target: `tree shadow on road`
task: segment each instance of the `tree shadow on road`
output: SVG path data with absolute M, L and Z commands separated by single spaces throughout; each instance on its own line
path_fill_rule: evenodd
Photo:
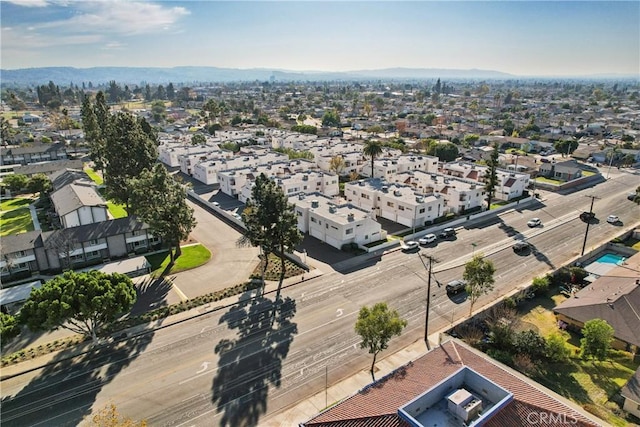
M 130 312 L 130 316 L 136 316 L 148 311 L 167 305 L 166 297 L 172 288 L 172 282 L 168 277 L 162 276 L 157 278 L 146 278 L 143 282 L 136 285 L 137 298 L 135 303 Z
M 215 346 L 215 351 L 219 356 L 219 367 L 212 385 L 212 401 L 217 407 L 218 412 L 224 412 L 219 425 L 226 426 L 254 426 L 258 424 L 261 415 L 266 414 L 268 393 L 271 386 L 280 387 L 282 364 L 287 355 L 292 341 L 297 331 L 297 325 L 291 321 L 296 312 L 296 302 L 288 297 L 277 304 L 265 298 L 260 297 L 252 300 L 246 300 L 235 306 L 220 319 L 220 323 L 226 322 L 230 329 L 238 329 L 238 338 L 234 340 L 222 340 Z
M 46 425 L 65 426 L 76 426 L 89 414 L 99 392 L 144 351 L 153 339 L 153 332 L 136 336 L 129 339 L 95 347 L 88 341 L 73 348 L 62 351 L 55 356 L 52 362 L 43 368 L 37 376 L 15 395 L 2 397 L 2 426 Z

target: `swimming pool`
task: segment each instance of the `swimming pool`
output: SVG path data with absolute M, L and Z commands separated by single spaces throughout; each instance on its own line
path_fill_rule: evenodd
M 595 262 L 606 263 L 608 264 L 621 265 L 625 259 L 625 257 L 615 254 L 610 253 L 606 253 L 598 258 Z

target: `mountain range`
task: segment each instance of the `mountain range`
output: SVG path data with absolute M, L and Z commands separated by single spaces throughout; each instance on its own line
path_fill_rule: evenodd
M 393 68 L 370 70 L 361 70 L 341 72 L 313 71 L 297 71 L 261 68 L 243 69 L 208 67 L 185 66 L 167 68 L 145 67 L 95 67 L 89 68 L 53 67 L 0 70 L 0 80 L 4 86 L 19 85 L 46 84 L 50 81 L 60 84 L 91 82 L 96 85 L 114 80 L 121 84 L 137 84 L 146 83 L 153 84 L 205 82 L 272 81 L 345 81 L 391 79 L 405 80 L 444 79 L 468 80 L 483 79 L 505 79 L 518 78 L 514 75 L 492 70 L 467 69 Z

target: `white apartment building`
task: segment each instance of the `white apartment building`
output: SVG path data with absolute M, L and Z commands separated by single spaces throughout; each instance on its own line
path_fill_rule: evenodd
M 220 151 L 220 150 L 217 144 L 207 145 L 187 145 L 163 144 L 158 147 L 159 157 L 158 156 L 159 161 L 170 167 L 175 167 L 180 166 L 179 156 L 195 154 L 205 155 L 209 153 Z
M 389 181 L 396 181 L 393 177 L 399 173 L 410 171 L 422 171 L 436 173 L 438 170 L 438 157 L 427 156 L 403 155 L 396 158 L 386 159 L 378 159 L 374 161 L 374 177 Z M 363 175 L 369 175 L 367 172 Z
M 265 154 L 253 156 L 248 155 L 244 155 L 231 158 L 218 158 L 195 164 L 192 168 L 194 178 L 208 185 L 214 184 L 218 183 L 218 172 L 236 169 L 255 167 L 259 165 L 264 165 L 277 162 L 288 161 L 288 155 L 275 152 L 269 152 Z
M 271 146 L 273 148 L 288 148 L 300 151 L 308 150 L 310 143 L 318 139 L 318 135 L 295 133 L 284 131 L 270 132 Z
M 529 174 L 502 169 L 497 169 L 498 182 L 494 197 L 499 200 L 507 201 L 521 196 L 529 183 L 530 178 Z M 465 179 L 475 181 L 484 185 L 484 180 L 488 167 L 465 162 L 451 162 L 443 165 L 441 169 L 442 174 Z
M 412 186 L 390 183 L 376 178 L 362 180 L 345 184 L 345 197 L 356 206 L 366 210 L 372 210 L 376 215 L 409 227 L 417 227 L 432 223 L 437 218 L 445 214 L 445 200 L 440 194 L 419 194 Z
M 309 195 L 299 195 L 290 197 L 288 202 L 294 205 L 300 231 L 318 239 L 338 249 L 342 249 L 343 245 L 354 243 L 361 245 L 386 239 L 386 233 L 382 230 L 381 226 L 374 218 L 372 213 L 349 204 L 336 205 L 330 198 L 317 193 Z
M 180 169 L 181 172 L 189 176 L 193 176 L 193 167 L 194 165 L 212 160 L 221 159 L 228 159 L 234 157 L 234 153 L 229 150 L 219 150 L 206 153 L 200 153 L 181 155 L 178 158 Z
M 347 176 L 353 173 L 361 174 L 364 166 L 370 165 L 364 157 L 361 151 L 349 152 L 336 154 L 316 155 L 314 158 L 315 162 L 319 169 L 329 172 L 331 171 L 331 160 L 336 156 L 341 156 L 344 161 L 344 167 L 340 173 L 341 176 Z
M 217 180 L 220 185 L 220 191 L 232 197 L 237 197 L 241 202 L 245 203 L 250 199 L 252 184 L 259 175 L 264 173 L 268 177 L 280 180 L 289 176 L 303 173 L 314 169 L 315 164 L 307 160 L 297 159 L 298 160 L 285 161 L 269 164 L 264 164 L 253 167 L 248 167 L 221 171 L 218 173 Z
M 478 182 L 434 173 L 428 173 L 420 171 L 398 173 L 394 178 L 395 182 L 411 186 L 418 193 L 427 195 L 438 194 L 444 199 L 444 203 L 445 209 L 444 214 L 449 213 L 461 214 L 470 209 L 483 206 L 485 195 L 483 184 Z

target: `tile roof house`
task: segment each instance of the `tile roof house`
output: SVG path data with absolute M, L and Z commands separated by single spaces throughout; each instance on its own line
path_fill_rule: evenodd
M 640 268 L 640 254 L 636 254 L 625 261 L 625 265 L 616 267 L 609 272 L 575 294 L 573 298 L 569 298 L 554 308 L 555 316 L 570 326 L 581 328 L 584 323 L 592 319 L 599 318 L 606 321 L 614 328 L 614 339 L 612 347 L 627 351 L 640 352 L 640 313 L 638 309 L 640 305 L 640 279 L 637 272 Z
M 444 425 L 481 425 L 492 427 L 535 425 L 550 426 L 597 426 L 605 424 L 573 403 L 456 339 L 451 339 L 416 360 L 405 365 L 300 425 L 302 427 L 392 427 Z M 466 406 L 481 402 L 475 412 L 467 412 L 468 419 L 451 408 L 461 393 L 467 395 Z

